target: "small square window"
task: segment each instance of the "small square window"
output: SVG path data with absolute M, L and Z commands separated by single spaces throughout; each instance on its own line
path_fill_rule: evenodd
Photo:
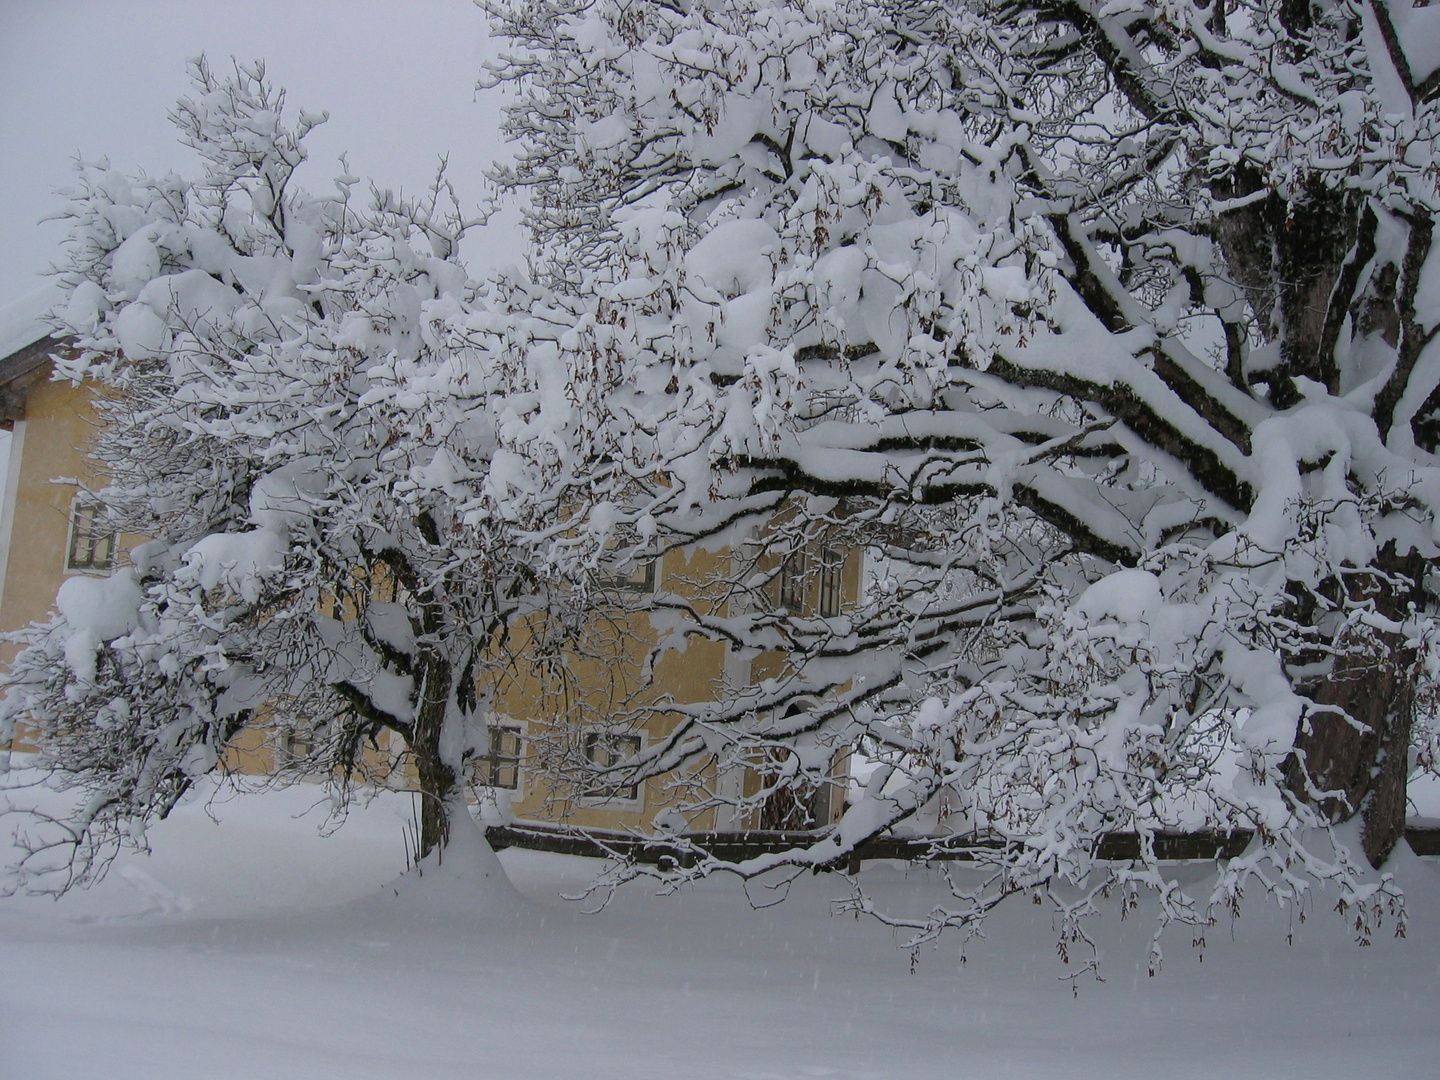
M 114 569 L 117 545 L 117 533 L 105 519 L 103 508 L 91 499 L 78 498 L 72 502 L 70 520 L 70 535 L 66 559 L 66 569 L 72 571 L 108 571 Z
M 609 573 L 597 573 L 596 582 L 603 588 L 632 593 L 646 593 L 654 591 L 656 574 L 656 559 L 648 559 L 634 562 Z
M 298 762 L 307 760 L 313 755 L 315 747 L 312 737 L 308 734 L 300 734 L 293 731 L 288 731 L 283 734 L 280 740 L 280 746 L 284 760 L 291 762 Z
M 488 753 L 477 759 L 475 765 L 475 781 L 476 785 L 511 790 L 518 790 L 518 777 L 521 754 L 521 732 L 520 728 L 491 725 L 488 732 Z
M 607 768 L 639 754 L 642 744 L 639 735 L 621 735 L 593 732 L 585 736 L 585 753 L 587 761 L 600 768 Z M 602 783 L 586 789 L 585 795 L 590 798 L 634 801 L 639 798 L 639 783 L 618 786 Z

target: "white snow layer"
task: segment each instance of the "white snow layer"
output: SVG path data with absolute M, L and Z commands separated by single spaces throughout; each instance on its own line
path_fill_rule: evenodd
M 136 629 L 138 625 L 138 611 L 144 597 L 133 569 L 125 568 L 108 577 L 75 576 L 65 579 L 57 594 L 56 607 L 68 624 L 65 645 L 65 659 L 81 682 L 89 683 L 94 680 L 96 672 L 96 651 L 101 643 L 112 641 Z
M 995 1077 L 1080 1080 L 1343 1077 L 1431 1078 L 1440 1055 L 1436 973 L 1440 964 L 1440 868 L 1405 851 L 1392 867 L 1411 897 L 1409 937 L 1358 949 L 1321 898 L 1304 923 L 1255 899 L 1238 920 L 1208 933 L 1202 963 L 1188 931 L 1171 937 L 1162 974 L 1147 979 L 1144 960 L 1152 925 L 1148 904 L 1122 922 L 1112 907 L 1095 926 L 1106 982 L 1081 981 L 1074 999 L 1056 956 L 1050 911 L 1022 902 L 1003 905 L 960 963 L 956 937 L 911 959 L 878 924 L 830 914 L 829 901 L 848 892 L 839 876 L 804 876 L 782 905 L 754 911 L 737 882 L 712 879 L 666 899 L 630 885 L 597 915 L 559 897 L 582 887 L 596 866 L 587 860 L 518 851 L 502 852 L 504 868 L 525 900 L 479 904 L 474 863 L 387 885 L 399 869 L 409 798 L 389 794 L 359 809 L 334 836 L 317 835 L 325 808 L 318 788 L 304 786 L 212 805 L 192 799 L 151 830 L 153 857 L 126 855 L 98 888 L 54 902 L 18 897 L 0 903 L 0 1076 L 42 1080 L 223 1080 L 272 1076 L 296 1080 L 677 1079 L 985 1080 Z M 882 906 L 917 915 L 944 896 L 938 873 L 867 863 L 861 881 Z M 1208 872 L 1200 864 L 1172 869 L 1186 883 Z M 757 903 L 770 899 L 760 883 L 750 886 Z

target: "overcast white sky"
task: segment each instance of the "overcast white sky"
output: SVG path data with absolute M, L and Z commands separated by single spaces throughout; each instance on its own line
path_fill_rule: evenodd
M 474 207 L 488 194 L 480 170 L 506 150 L 497 137 L 499 103 L 492 94 L 477 96 L 473 88 L 484 56 L 493 54 L 484 14 L 465 0 L 0 0 L 0 306 L 42 284 L 41 273 L 59 258 L 63 226 L 37 222 L 61 204 L 53 189 L 69 184 L 73 156 L 105 157 L 124 171 L 195 173 L 193 153 L 178 145 L 165 115 L 177 97 L 186 92 L 185 58 L 204 52 L 216 67 L 232 57 L 266 60 L 272 81 L 288 89 L 290 106 L 329 111 L 331 119 L 307 140 L 311 156 L 300 182 L 314 191 L 329 190 L 339 152 L 348 151 L 352 172 L 414 192 L 427 186 L 439 155 L 449 153 L 453 181 L 462 199 Z M 509 261 L 520 256 L 521 242 L 513 224 L 500 222 L 471 237 L 465 251 L 472 261 Z

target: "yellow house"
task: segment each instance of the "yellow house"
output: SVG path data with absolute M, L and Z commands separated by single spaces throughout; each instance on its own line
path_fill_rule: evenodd
M 604 592 L 620 598 L 613 610 L 597 609 L 582 629 L 579 645 L 556 678 L 524 665 L 487 688 L 493 714 L 487 753 L 480 756 L 469 778 L 474 799 L 491 804 L 507 818 L 601 829 L 648 829 L 671 810 L 668 827 L 695 830 L 814 828 L 839 818 L 848 752 L 839 747 L 834 760 L 835 785 L 799 806 L 793 798 L 741 819 L 727 810 L 709 809 L 687 821 L 674 820 L 673 804 L 700 788 L 728 798 L 760 791 L 760 772 L 743 768 L 726 775 L 669 776 L 588 793 L 562 781 L 564 761 L 606 764 L 633 754 L 673 729 L 677 716 L 665 706 L 709 701 L 726 685 L 746 685 L 779 671 L 777 658 L 741 662 L 721 644 L 694 640 L 684 651 L 668 651 L 647 679 L 644 660 L 658 638 L 646 613 L 627 610 L 623 601 L 662 588 L 704 605 L 708 583 L 722 581 L 731 567 L 731 553 L 673 551 L 621 578 L 604 582 Z M 105 529 L 84 493 L 98 481 L 86 451 L 97 425 L 91 387 L 53 380 L 53 356 L 66 345 L 51 336 L 42 316 L 58 297 L 50 290 L 42 290 L 0 310 L 0 426 L 10 433 L 0 525 L 0 631 L 13 631 L 50 616 L 59 587 L 72 574 L 109 574 L 125 562 L 127 539 Z M 779 604 L 831 616 L 859 594 L 860 552 L 836 548 L 815 552 L 807 573 L 789 565 L 776 577 Z M 250 729 L 232 749 L 227 762 L 241 772 L 266 773 L 283 757 L 302 757 L 308 748 Z M 644 701 L 654 703 L 642 723 L 625 724 L 619 715 L 643 688 Z M 391 772 L 379 760 L 374 775 L 404 787 L 405 766 Z M 14 646 L 6 646 L 0 661 L 13 659 Z M 15 749 L 30 749 L 19 734 Z
M 85 450 L 97 421 L 89 388 L 51 379 L 54 354 L 65 346 L 50 335 L 41 318 L 56 297 L 46 288 L 0 309 L 0 427 L 9 433 L 0 516 L 0 631 L 12 631 L 49 616 L 59 587 L 68 576 L 79 574 L 109 574 L 121 556 L 117 537 L 97 525 L 94 511 L 82 495 L 95 478 Z M 15 647 L 8 646 L 0 658 L 11 659 Z
M 578 794 L 573 784 L 556 783 L 556 762 L 586 760 L 603 766 L 630 756 L 673 730 L 679 718 L 667 705 L 699 704 L 714 699 L 725 686 L 745 686 L 781 673 L 781 659 L 770 655 L 746 662 L 720 642 L 692 639 L 684 649 L 666 651 L 648 678 L 643 666 L 658 637 L 646 613 L 619 605 L 594 611 L 561 678 L 545 679 L 524 665 L 492 690 L 491 755 L 476 770 L 483 798 L 509 802 L 509 810 L 519 819 L 562 822 L 588 828 L 647 828 L 658 820 L 684 831 L 793 830 L 831 824 L 841 813 L 849 747 L 835 749 L 832 764 L 833 785 L 801 801 L 787 793 L 746 816 L 737 816 L 723 803 L 761 791 L 761 772 L 745 767 L 720 776 L 710 762 L 693 775 L 668 774 L 631 786 Z M 834 616 L 859 593 L 860 552 L 824 547 L 813 554 L 815 566 L 789 561 L 773 583 L 782 607 Z M 715 584 L 733 576 L 732 553 L 674 550 L 621 580 L 611 580 L 607 591 L 639 600 L 659 588 L 703 608 L 714 602 Z M 676 815 L 675 804 L 694 801 L 696 794 L 719 796 L 720 805 L 683 820 Z M 625 722 L 634 715 L 636 702 L 649 703 L 643 722 Z M 526 762 L 550 764 L 526 777 Z

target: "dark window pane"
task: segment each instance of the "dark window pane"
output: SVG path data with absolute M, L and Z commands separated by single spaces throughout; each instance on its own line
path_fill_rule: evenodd
M 793 614 L 802 614 L 804 609 L 805 579 L 805 556 L 803 551 L 797 551 L 788 557 L 782 564 L 779 572 L 778 595 L 778 606 Z
M 834 548 L 826 548 L 821 555 L 821 565 L 819 585 L 819 614 L 823 617 L 834 617 L 840 613 L 842 605 L 842 574 L 844 563 L 844 553 Z

